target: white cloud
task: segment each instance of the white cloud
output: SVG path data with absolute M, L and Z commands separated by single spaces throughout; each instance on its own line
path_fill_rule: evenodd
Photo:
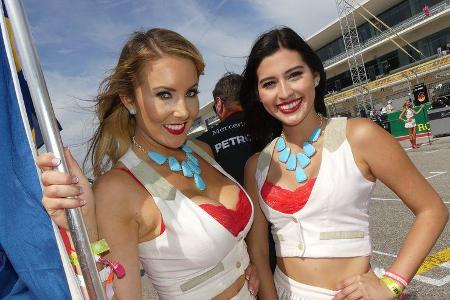
M 291 27 L 299 33 L 305 38 L 309 37 L 313 33 L 320 29 L 338 17 L 336 7 L 335 0 L 306 1 L 290 0 L 280 0 L 276 1 L 268 0 L 248 0 L 261 15 L 265 16 L 277 24 Z
M 82 162 L 87 148 L 86 141 L 92 136 L 95 117 L 93 113 L 93 102 L 89 101 L 93 99 L 96 93 L 96 83 L 101 80 L 94 76 L 90 77 L 84 76 L 67 76 L 57 72 L 46 72 L 45 77 L 47 82 L 50 96 L 56 116 L 60 123 L 63 129 L 61 134 L 64 145 L 68 146 L 76 158 L 78 162 Z

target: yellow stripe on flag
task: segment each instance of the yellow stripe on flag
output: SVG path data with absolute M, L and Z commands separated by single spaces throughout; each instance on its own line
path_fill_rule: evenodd
M 11 48 L 13 53 L 14 60 L 17 72 L 21 71 L 21 64 L 15 48 L 14 38 L 12 34 L 12 30 L 9 18 L 5 18 L 6 24 L 7 29 L 9 38 L 11 44 Z

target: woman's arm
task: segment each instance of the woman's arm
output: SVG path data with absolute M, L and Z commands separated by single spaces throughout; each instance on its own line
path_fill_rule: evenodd
M 106 239 L 110 248 L 110 252 L 104 257 L 115 262 L 119 262 L 125 267 L 126 275 L 122 279 L 115 278 L 113 282 L 114 293 L 117 299 L 141 299 L 142 293 L 141 288 L 140 267 L 138 251 L 139 237 L 144 234 L 146 238 L 151 239 L 158 235 L 157 230 L 160 229 L 161 218 L 156 206 L 146 191 L 142 188 L 126 173 L 118 170 L 112 170 L 98 179 L 94 187 L 96 199 L 96 215 L 98 226 L 99 237 Z M 146 219 L 146 224 L 141 224 L 141 219 Z
M 411 279 L 435 243 L 444 228 L 448 218 L 448 210 L 440 197 L 430 184 L 416 168 L 398 142 L 384 130 L 369 122 L 358 120 L 358 127 L 353 125 L 355 129 L 351 136 L 355 143 L 355 149 L 366 163 L 372 174 L 394 192 L 414 214 L 416 218 L 391 269 Z
M 394 138 L 385 131 L 374 124 L 365 120 L 352 120 L 349 124 L 347 135 L 351 144 L 355 159 L 359 158 L 368 170 L 369 174 L 378 179 L 398 195 L 405 205 L 412 211 L 416 218 L 406 237 L 397 257 L 391 266 L 389 270 L 411 279 L 435 243 L 443 229 L 448 219 L 448 209 L 443 203 L 440 197 L 425 178 L 419 172 L 400 145 Z M 373 280 L 368 285 L 375 284 Z M 383 230 L 388 233 L 389 228 Z
M 161 220 L 159 212 L 145 190 L 137 185 L 131 177 L 118 171 L 111 171 L 99 178 L 92 189 L 70 152 L 66 151 L 65 155 L 70 169 L 70 175 L 52 170 L 61 162 L 50 153 L 40 155 L 36 162 L 40 169 L 44 171 L 42 175 L 43 189 L 43 204 L 53 221 L 60 226 L 67 229 L 67 220 L 64 212 L 65 208 L 83 207 L 83 217 L 88 233 L 91 242 L 104 238 L 110 247 L 110 252 L 104 257 L 115 262 L 119 262 L 125 267 L 126 275 L 121 279 L 114 279 L 113 286 L 116 299 L 141 299 L 141 292 L 140 269 L 138 253 L 139 233 L 139 224 L 138 219 L 146 210 L 146 237 L 150 239 L 158 235 Z
M 406 110 L 404 109 L 403 108 L 398 118 L 400 120 L 404 122 L 405 122 L 407 121 L 402 118 L 405 113 Z
M 258 158 L 258 154 L 254 154 L 247 162 L 245 167 L 244 184 L 246 190 L 252 200 L 254 208 L 254 218 L 252 226 L 247 236 L 246 240 L 248 245 L 248 249 L 251 261 L 256 267 L 260 281 L 258 296 L 258 299 L 277 299 L 276 291 L 269 262 L 268 223 L 259 205 L 257 187 L 255 178 L 256 166 Z

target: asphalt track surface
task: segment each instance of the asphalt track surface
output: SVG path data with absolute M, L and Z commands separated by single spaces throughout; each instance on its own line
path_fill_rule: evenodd
M 372 266 L 383 268 L 389 267 L 399 250 L 406 235 L 413 221 L 414 217 L 408 208 L 400 201 L 396 195 L 380 182 L 378 182 L 371 196 L 370 208 L 372 245 L 373 244 Z M 406 290 L 407 299 L 434 300 L 443 300 L 450 299 L 450 226 L 448 223 L 443 232 L 427 258 Z M 448 209 L 450 209 L 450 137 L 433 138 L 419 138 L 420 149 L 410 149 L 408 140 L 400 142 L 412 161 L 423 175 L 432 185 L 440 195 Z M 143 279 L 143 299 L 159 299 L 144 274 Z
M 414 216 L 406 206 L 400 201 L 396 195 L 380 182 L 378 182 L 373 192 L 370 208 L 373 250 L 372 265 L 383 267 L 388 267 L 395 258 L 408 231 L 413 221 Z M 443 232 L 407 289 L 407 299 L 441 300 L 450 299 L 450 226 L 448 223 Z M 422 174 L 426 178 L 439 194 L 445 203 L 447 208 L 450 208 L 450 136 L 431 140 L 430 145 L 428 138 L 421 138 L 417 141 L 422 144 L 419 149 L 410 149 L 408 140 L 400 142 L 407 152 L 410 158 Z

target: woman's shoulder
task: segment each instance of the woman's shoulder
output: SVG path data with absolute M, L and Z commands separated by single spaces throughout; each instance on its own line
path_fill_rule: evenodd
M 93 186 L 97 189 L 115 190 L 113 191 L 121 190 L 125 189 L 125 190 L 129 188 L 128 179 L 132 178 L 127 168 L 120 165 L 116 167 L 109 170 L 96 179 Z
M 248 158 L 248 159 L 245 165 L 245 170 L 246 170 L 254 172 L 256 169 L 261 152 L 257 152 Z
M 386 131 L 377 124 L 371 120 L 366 118 L 352 118 L 347 121 L 346 135 L 349 142 L 351 146 L 360 146 L 364 147 L 367 146 L 372 145 L 378 141 L 385 139 L 389 135 Z
M 143 187 L 127 169 L 123 168 L 113 168 L 98 178 L 95 182 L 93 187 L 95 195 L 97 207 L 103 207 L 109 210 L 113 210 L 125 214 L 134 212 L 140 204 L 140 202 L 144 200 L 150 196 Z
M 96 214 L 99 226 L 113 226 L 120 225 L 119 229 L 125 224 L 138 224 L 140 237 L 144 233 L 153 232 L 161 224 L 161 213 L 151 194 L 146 189 L 123 165 L 120 164 L 103 175 L 95 182 L 94 188 L 96 205 Z

